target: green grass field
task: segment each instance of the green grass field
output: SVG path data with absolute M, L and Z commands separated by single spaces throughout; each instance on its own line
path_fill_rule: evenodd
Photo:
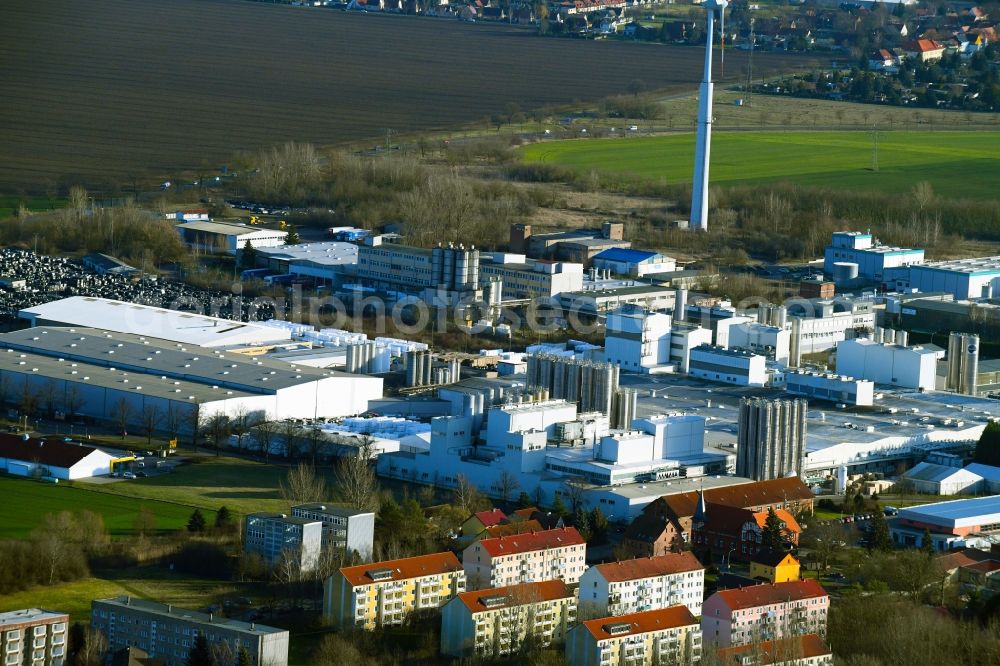
M 0 538 L 23 538 L 39 525 L 44 514 L 65 511 L 90 510 L 101 514 L 112 537 L 133 534 L 132 526 L 141 508 L 145 507 L 153 512 L 157 520 L 157 529 L 162 532 L 175 530 L 185 526 L 193 508 L 185 505 L 147 499 L 138 500 L 63 483 L 52 485 L 31 480 L 2 476 L 0 480 L 0 497 L 5 498 L 0 504 Z M 206 514 L 208 521 L 214 520 L 214 514 Z M 103 489 L 117 484 L 107 484 Z
M 66 203 L 66 199 L 43 197 L 21 197 L 8 195 L 6 196 L 0 196 L 0 219 L 4 219 L 12 216 L 16 214 L 18 206 L 23 203 L 30 211 L 37 212 L 65 207 Z
M 122 570 L 114 574 L 113 578 L 94 577 L 50 586 L 40 586 L 4 596 L 0 601 L 0 612 L 23 608 L 38 607 L 70 613 L 72 621 L 88 622 L 91 600 L 123 595 L 129 595 L 193 609 L 220 602 L 224 598 L 248 594 L 250 589 L 248 584 L 197 578 L 174 573 L 158 567 L 147 567 Z
M 180 466 L 173 473 L 124 483 L 107 484 L 100 487 L 101 492 L 146 500 L 156 500 L 179 503 L 214 510 L 225 504 L 232 511 L 243 514 L 256 511 L 288 511 L 289 507 L 280 495 L 279 485 L 286 477 L 288 468 L 280 463 L 267 464 L 235 458 L 221 457 L 217 458 L 199 458 L 197 463 Z M 328 473 L 326 481 L 328 490 L 332 487 L 332 479 Z M 329 473 L 329 466 L 319 472 Z
M 856 190 L 877 190 L 885 192 L 909 192 L 919 181 L 928 181 L 936 194 L 944 197 L 994 199 L 1000 192 L 1000 131 L 879 132 L 878 139 L 878 172 L 873 171 L 873 134 L 857 131 L 829 132 L 715 132 L 711 156 L 711 179 L 714 184 L 740 184 L 788 181 L 803 185 Z M 688 182 L 692 179 L 694 135 L 688 133 L 663 136 L 553 141 L 524 146 L 524 160 L 556 163 L 587 171 L 594 170 L 631 174 L 674 182 Z

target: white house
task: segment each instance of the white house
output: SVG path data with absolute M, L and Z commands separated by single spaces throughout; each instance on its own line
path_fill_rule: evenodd
M 63 480 L 77 479 L 110 474 L 111 464 L 115 457 L 99 449 L 81 444 L 55 439 L 43 440 L 21 436 L 2 434 L 0 438 L 0 471 L 15 476 L 29 477 L 38 476 L 49 476 Z

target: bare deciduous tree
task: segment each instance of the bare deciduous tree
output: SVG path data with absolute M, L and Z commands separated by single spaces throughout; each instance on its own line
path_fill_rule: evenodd
M 265 461 L 267 461 L 271 453 L 271 449 L 278 429 L 278 423 L 269 419 L 265 414 L 261 421 L 254 425 L 251 432 L 254 439 Z
M 503 470 L 499 476 L 496 485 L 501 500 L 504 506 L 508 506 L 511 499 L 521 485 L 516 476 L 507 470 Z
M 317 475 L 314 466 L 301 461 L 299 464 L 289 469 L 285 482 L 279 484 L 281 496 L 287 502 L 295 504 L 324 501 L 326 492 L 325 480 Z
M 124 437 L 127 433 L 127 428 L 133 412 L 133 406 L 126 398 L 122 397 L 114 405 L 112 409 L 112 416 L 119 429 L 119 434 Z
M 87 630 L 83 645 L 79 647 L 76 657 L 76 666 L 102 666 L 104 662 L 108 649 L 108 642 L 102 631 L 92 627 Z
M 151 404 L 144 406 L 140 415 L 140 419 L 142 427 L 147 439 L 147 446 L 151 446 L 152 437 L 161 419 L 161 413 L 159 408 Z
M 355 509 L 370 511 L 376 508 L 379 488 L 373 466 L 374 456 L 374 439 L 369 436 L 364 436 L 361 441 L 356 456 L 342 456 L 335 467 L 335 476 L 337 491 L 347 504 Z
M 456 477 L 456 486 L 454 490 L 454 503 L 464 511 L 466 515 L 470 515 L 478 510 L 482 502 L 482 496 L 479 491 L 467 476 L 461 474 Z

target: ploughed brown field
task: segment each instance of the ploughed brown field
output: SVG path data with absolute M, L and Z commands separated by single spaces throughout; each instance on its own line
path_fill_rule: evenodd
M 624 93 L 630 80 L 641 79 L 650 87 L 683 91 L 698 87 L 702 48 L 537 37 L 531 29 L 403 16 L 382 16 L 226 0 L 1 0 L 0 13 L 4 37 L 0 45 L 0 191 L 54 189 L 79 180 L 96 186 L 111 180 L 167 178 L 182 170 L 218 166 L 238 151 L 294 140 L 327 144 L 382 136 L 386 127 L 402 132 L 445 128 L 476 121 L 514 101 L 524 109 Z M 793 67 L 795 60 L 760 54 L 755 57 L 755 74 Z M 738 78 L 745 70 L 744 53 L 727 52 L 727 71 Z

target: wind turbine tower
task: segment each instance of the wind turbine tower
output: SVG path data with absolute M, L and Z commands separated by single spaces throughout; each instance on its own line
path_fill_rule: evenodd
M 712 56 L 714 37 L 714 26 L 715 12 L 719 12 L 721 26 L 724 26 L 724 11 L 728 4 L 728 0 L 707 0 L 703 3 L 707 11 L 706 44 L 703 79 L 699 91 L 699 105 L 697 119 L 694 174 L 692 192 L 691 215 L 689 225 L 692 230 L 708 231 L 708 192 L 712 118 L 713 114 L 712 105 L 714 85 L 712 81 Z

